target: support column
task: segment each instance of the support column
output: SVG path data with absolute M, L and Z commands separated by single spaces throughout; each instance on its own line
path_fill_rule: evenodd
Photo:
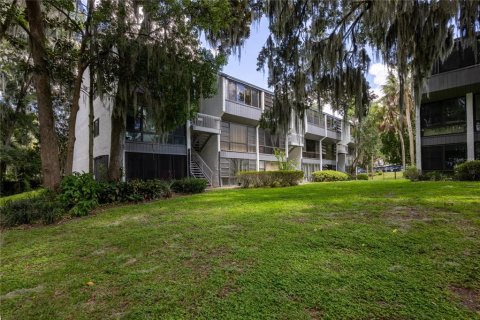
M 419 105 L 416 109 L 415 125 L 416 129 L 416 166 L 418 170 L 422 170 L 422 154 L 421 149 L 422 151 L 422 147 L 421 140 L 422 142 L 421 131 L 421 116 L 420 111 L 421 107 Z
M 466 98 L 466 115 L 467 137 L 467 160 L 474 160 L 474 143 L 475 145 L 474 138 L 474 121 L 473 98 L 473 93 L 467 93 Z
M 187 170 L 187 176 L 190 177 L 191 175 L 190 169 L 191 157 L 191 124 L 190 120 L 187 120 L 186 127 L 186 138 L 187 156 L 187 164 L 186 162 Z
M 259 125 L 257 125 L 256 128 L 256 171 L 259 171 L 259 139 Z M 262 95 L 263 97 L 263 94 Z

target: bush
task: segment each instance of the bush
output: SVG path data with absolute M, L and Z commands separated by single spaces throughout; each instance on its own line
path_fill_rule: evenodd
M 183 179 L 174 181 L 171 186 L 171 188 L 174 192 L 179 193 L 189 194 L 200 193 L 204 191 L 207 187 L 209 182 L 205 179 L 189 178 L 185 178 Z
M 348 180 L 348 175 L 342 172 L 337 171 L 333 170 L 322 170 L 324 171 L 319 171 L 313 172 L 312 176 L 314 182 L 327 182 L 340 181 L 344 181 Z M 367 178 L 368 180 L 368 175 Z
M 432 171 L 421 175 L 418 178 L 418 180 L 423 181 L 444 181 L 449 179 L 449 177 L 441 172 L 437 171 Z
M 0 225 L 3 227 L 11 227 L 23 224 L 30 224 L 38 222 L 42 222 L 44 224 L 50 224 L 56 222 L 63 216 L 64 212 L 63 206 L 61 204 L 57 199 L 55 194 L 45 192 L 40 196 L 8 201 L 0 208 Z
M 471 161 L 468 161 L 455 167 L 455 178 L 459 180 L 466 181 L 480 181 L 480 160 L 475 160 Z
M 119 202 L 127 202 L 138 201 L 153 200 L 163 198 L 168 198 L 172 197 L 171 182 L 156 179 L 154 180 L 136 180 L 125 182 L 107 182 L 99 184 L 98 202 L 101 204 L 105 204 Z
M 356 178 L 358 179 L 356 180 L 368 180 L 369 178 L 368 174 L 364 173 L 359 173 L 361 174 L 357 174 Z
M 69 209 L 70 213 L 75 216 L 82 216 L 86 215 L 98 205 L 98 196 L 100 189 L 99 183 L 94 180 L 93 175 L 86 173 L 78 174 L 80 173 L 75 173 L 64 178 L 61 183 L 60 190 L 59 199 L 65 208 Z
M 410 166 L 406 168 L 403 174 L 404 177 L 412 181 L 418 181 L 420 177 L 420 171 L 414 166 Z
M 303 171 L 293 170 L 286 171 L 246 171 L 238 173 L 238 178 L 240 183 L 244 188 L 253 187 L 282 187 L 298 185 L 303 178 Z

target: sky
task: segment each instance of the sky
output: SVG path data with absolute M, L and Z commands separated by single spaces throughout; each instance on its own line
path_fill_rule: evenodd
M 238 54 L 232 54 L 229 58 L 228 64 L 224 67 L 223 72 L 227 74 L 266 89 L 273 89 L 268 87 L 268 75 L 267 70 L 263 71 L 257 71 L 257 58 L 258 54 L 265 43 L 269 35 L 268 25 L 268 21 L 264 16 L 259 23 L 254 23 L 251 28 L 251 32 L 250 36 L 246 41 L 241 51 L 240 59 Z M 386 67 L 381 63 L 374 61 L 370 66 L 369 73 L 367 76 L 371 88 L 379 97 L 381 94 L 381 86 L 385 83 L 388 72 Z

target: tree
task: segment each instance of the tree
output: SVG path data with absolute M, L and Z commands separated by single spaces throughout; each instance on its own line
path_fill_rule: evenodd
M 54 118 L 52 104 L 52 98 L 48 60 L 45 44 L 46 43 L 43 22 L 43 17 L 40 1 L 26 1 L 26 5 L 28 21 L 28 27 L 24 26 L 25 31 L 28 32 L 34 66 L 33 77 L 35 85 L 38 105 L 38 113 L 40 129 L 40 149 L 42 165 L 42 173 L 44 186 L 51 189 L 55 189 L 59 186 L 61 177 L 60 171 L 59 152 L 58 140 L 55 134 L 54 123 Z
M 103 61 L 97 65 L 97 82 L 100 95 L 108 92 L 114 99 L 112 119 L 111 147 L 108 174 L 110 180 L 117 180 L 121 178 L 125 131 L 125 120 L 128 112 L 135 112 L 137 104 L 148 105 L 157 130 L 160 134 L 165 134 L 192 118 L 198 110 L 200 99 L 214 95 L 217 74 L 231 50 L 241 45 L 244 38 L 248 36 L 253 14 L 250 1 L 223 0 L 214 2 L 145 2 L 129 1 L 114 3 L 107 1 L 101 1 L 98 6 L 99 11 L 108 12 L 110 19 L 105 28 L 99 31 L 99 49 L 108 52 Z M 199 39 L 200 32 L 204 32 L 208 41 L 217 51 L 216 56 L 201 46 Z
M 354 127 L 353 134 L 357 151 L 353 161 L 352 167 L 355 168 L 359 165 L 360 166 L 366 168 L 370 167 L 373 174 L 373 163 L 377 160 L 380 154 L 380 135 L 378 130 L 379 114 L 379 105 L 375 103 L 371 105 L 365 118 Z
M 302 118 L 304 111 L 309 107 L 311 99 L 323 98 L 325 102 L 330 102 L 334 109 L 341 111 L 351 106 L 344 102 L 354 98 L 355 115 L 360 119 L 364 116 L 368 106 L 368 87 L 364 78 L 370 61 L 367 49 L 372 48 L 389 65 L 396 68 L 399 80 L 399 101 L 400 117 L 403 117 L 407 73 L 411 70 L 413 78 L 412 85 L 416 107 L 419 107 L 423 87 L 432 69 L 433 64 L 447 56 L 452 47 L 455 26 L 461 31 L 460 35 L 466 41 L 476 45 L 475 39 L 480 19 L 480 1 L 373 1 L 369 0 L 357 1 L 318 1 L 298 0 L 296 1 L 270 1 L 265 3 L 264 10 L 269 18 L 269 24 L 271 35 L 259 55 L 259 67 L 269 66 L 269 84 L 275 87 L 275 103 L 272 112 L 271 120 L 286 126 L 292 114 L 297 113 Z
M 383 106 L 382 111 L 383 114 L 380 126 L 380 131 L 387 133 L 395 133 L 400 143 L 402 164 L 405 169 L 406 161 L 406 153 L 407 155 L 404 139 L 405 135 L 408 137 L 409 145 L 408 155 L 410 156 L 410 165 L 415 165 L 415 159 L 414 155 L 415 151 L 415 140 L 413 132 L 412 116 L 415 112 L 413 98 L 411 93 L 410 78 L 407 78 L 407 85 L 404 91 L 404 103 L 406 107 L 402 112 L 398 106 L 400 99 L 400 90 L 397 77 L 391 72 L 388 73 L 386 84 L 382 86 L 383 93 L 382 102 Z M 405 132 L 405 123 L 406 125 L 407 132 Z

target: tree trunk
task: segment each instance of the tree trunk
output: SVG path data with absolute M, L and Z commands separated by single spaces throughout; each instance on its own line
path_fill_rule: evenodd
M 94 106 L 93 102 L 94 98 L 94 73 L 93 66 L 91 66 L 89 70 L 89 98 L 88 96 L 89 104 L 89 173 L 92 174 L 94 173 L 93 155 L 94 143 L 94 134 L 93 130 L 94 130 L 93 126 L 94 118 Z
M 414 110 L 414 107 L 411 99 L 407 97 L 407 101 L 405 110 L 406 112 L 406 120 L 409 138 L 410 163 L 411 166 L 415 166 L 415 141 L 411 119 L 412 109 Z
M 113 112 L 111 119 L 111 138 L 110 157 L 108 169 L 108 179 L 111 181 L 118 181 L 122 178 L 123 170 L 123 159 L 125 139 L 125 122 L 123 117 L 119 113 Z
M 43 20 L 40 1 L 26 1 L 26 6 L 30 32 L 29 36 L 32 55 L 34 63 L 34 79 L 37 96 L 39 118 L 40 144 L 40 149 L 42 166 L 43 184 L 46 188 L 53 189 L 57 189 L 61 179 L 59 157 L 59 147 L 57 138 L 54 127 L 54 119 L 49 72 L 47 63 L 48 59 L 44 45 L 45 41 L 45 37 L 43 25 Z
M 404 138 L 402 132 L 403 131 L 398 130 L 397 133 L 399 136 L 400 141 L 401 145 L 401 152 L 402 162 L 403 170 L 405 170 L 406 161 L 405 148 L 405 143 Z

